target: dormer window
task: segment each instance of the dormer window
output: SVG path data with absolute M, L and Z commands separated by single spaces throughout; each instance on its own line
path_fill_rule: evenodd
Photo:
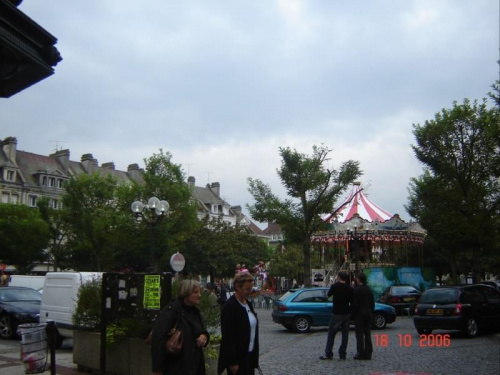
M 43 176 L 42 179 L 42 186 L 47 186 L 47 176 Z
M 55 178 L 51 177 L 50 176 L 48 180 L 49 182 L 49 187 L 54 187 L 55 185 Z
M 15 171 L 7 169 L 5 172 L 4 179 L 7 181 L 15 181 L 16 173 Z

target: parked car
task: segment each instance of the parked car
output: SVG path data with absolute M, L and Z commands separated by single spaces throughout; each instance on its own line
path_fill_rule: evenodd
M 380 297 L 379 302 L 390 305 L 394 307 L 399 314 L 402 310 L 406 308 L 414 308 L 415 304 L 419 301 L 421 294 L 419 290 L 414 287 L 410 285 L 392 285 L 394 286 L 387 287 L 383 294 Z
M 33 289 L 25 287 L 15 287 L 9 286 L 0 288 L 0 337 L 4 339 L 14 338 L 17 337 L 17 328 L 19 324 L 30 323 L 39 323 L 40 307 L 42 295 L 40 293 Z
M 333 312 L 333 308 L 332 297 L 327 297 L 328 288 L 319 287 L 311 288 L 292 289 L 273 302 L 273 306 L 272 317 L 274 322 L 282 325 L 286 328 L 298 332 L 308 332 L 312 326 L 328 326 Z M 375 303 L 375 309 L 372 326 L 375 329 L 381 329 L 385 327 L 396 320 L 396 313 L 394 307 L 379 303 Z
M 500 292 L 500 280 L 490 280 L 488 281 L 482 281 L 481 284 L 487 285 L 492 287 L 496 289 L 496 290 Z
M 500 328 L 500 293 L 493 288 L 489 286 L 478 284 L 479 285 L 452 286 L 433 288 L 426 290 L 422 295 L 415 309 L 415 314 L 413 319 L 415 328 L 419 334 L 430 334 L 434 329 L 453 330 L 460 330 L 468 336 L 473 337 L 477 336 L 481 330 Z

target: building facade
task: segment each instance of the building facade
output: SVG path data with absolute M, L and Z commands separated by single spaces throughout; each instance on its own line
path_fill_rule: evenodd
M 18 150 L 16 137 L 8 137 L 0 141 L 0 198 L 2 203 L 24 204 L 36 208 L 38 199 L 42 197 L 47 197 L 52 208 L 58 209 L 62 207 L 62 196 L 64 192 L 64 183 L 71 178 L 83 174 L 92 174 L 97 172 L 104 175 L 111 175 L 123 183 L 140 182 L 142 170 L 138 164 L 130 164 L 126 171 L 117 170 L 113 162 L 104 163 L 100 166 L 92 154 L 83 154 L 79 162 L 70 160 L 70 153 L 69 149 L 57 151 L 48 156 Z M 220 219 L 229 226 L 239 225 L 247 227 L 249 231 L 260 237 L 266 238 L 258 226 L 243 214 L 241 206 L 232 206 L 220 196 L 220 182 L 214 182 L 203 187 L 196 186 L 194 176 L 188 177 L 188 183 L 192 190 L 192 197 L 197 202 L 199 220 L 205 217 Z

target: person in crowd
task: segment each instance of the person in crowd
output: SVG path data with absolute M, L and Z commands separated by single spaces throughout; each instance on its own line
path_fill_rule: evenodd
M 152 369 L 154 375 L 205 375 L 205 362 L 202 348 L 208 344 L 209 340 L 209 334 L 205 327 L 204 321 L 197 306 L 199 305 L 201 297 L 201 290 L 200 285 L 197 281 L 191 280 L 184 280 L 179 283 L 178 292 L 178 297 L 162 310 L 153 328 L 151 337 Z M 183 345 L 182 352 L 178 355 L 165 354 L 165 346 L 168 334 L 177 322 L 178 328 L 182 331 L 183 339 Z
M 366 280 L 366 276 L 362 271 L 358 273 L 356 280 L 357 286 L 353 292 L 353 297 L 352 316 L 354 317 L 355 325 L 355 331 L 357 346 L 357 353 L 353 358 L 357 360 L 371 360 L 373 349 L 371 338 L 371 329 L 372 315 L 375 308 L 374 296 L 367 284 Z
M 252 276 L 248 273 L 240 273 L 235 276 L 233 281 L 234 289 L 234 294 L 227 301 L 222 309 L 221 318 L 221 329 L 222 337 L 218 365 L 218 375 L 226 371 L 228 375 L 254 375 L 256 367 L 258 369 L 259 350 L 258 327 L 258 320 L 252 304 L 248 299 L 252 292 L 254 281 Z
M 10 277 L 7 273 L 2 270 L 0 270 L 0 286 L 7 286 L 9 285 Z
M 341 330 L 342 334 L 341 344 L 339 348 L 339 356 L 341 360 L 346 360 L 346 351 L 348 343 L 348 339 L 350 318 L 351 307 L 353 300 L 353 290 L 349 284 L 347 271 L 340 271 L 336 278 L 336 282 L 332 284 L 327 294 L 328 297 L 333 296 L 333 314 L 330 321 L 325 349 L 325 354 L 319 357 L 322 360 L 329 360 L 333 359 L 333 348 L 335 337 L 338 331 Z
M 250 272 L 248 268 L 247 269 L 246 264 L 242 264 L 240 270 L 241 273 L 248 273 Z
M 225 280 L 222 280 L 220 284 L 220 288 L 219 299 L 218 301 L 221 306 L 222 306 L 227 302 L 227 298 L 228 290 Z

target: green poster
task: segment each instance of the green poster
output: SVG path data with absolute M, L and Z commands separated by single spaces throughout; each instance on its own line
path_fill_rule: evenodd
M 144 309 L 150 309 L 155 310 L 153 309 L 160 310 L 160 275 L 145 275 L 144 282 L 144 298 L 143 305 Z

